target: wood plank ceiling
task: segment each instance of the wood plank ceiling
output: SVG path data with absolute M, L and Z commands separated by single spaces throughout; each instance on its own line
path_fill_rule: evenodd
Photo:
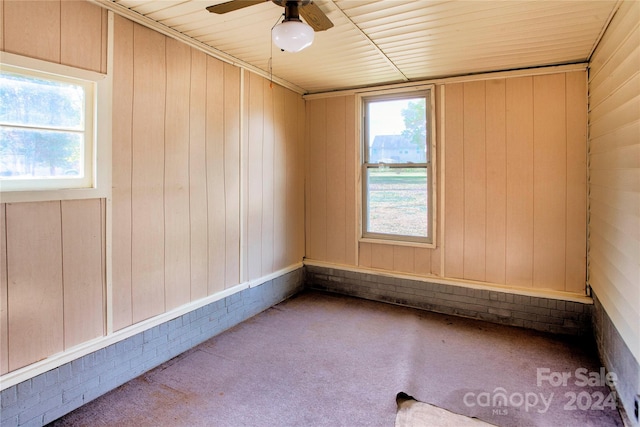
M 271 44 L 270 29 L 279 21 L 284 9 L 269 1 L 222 15 L 208 13 L 204 7 L 225 2 L 217 0 L 92 0 L 118 11 L 150 20 L 223 53 L 233 61 L 273 75 L 303 93 L 314 93 L 384 84 L 486 72 L 582 62 L 587 62 L 600 37 L 619 5 L 619 0 L 535 0 L 531 1 L 513 0 L 446 1 L 426 0 L 317 0 L 316 3 L 336 26 L 326 31 L 316 33 L 313 45 L 299 53 L 281 52 Z

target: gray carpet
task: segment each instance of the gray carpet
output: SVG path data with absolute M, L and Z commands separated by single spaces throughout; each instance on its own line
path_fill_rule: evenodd
M 302 294 L 282 303 L 189 351 L 54 422 L 55 426 L 124 426 L 393 426 L 396 420 L 398 392 L 404 392 L 429 405 L 500 426 L 622 426 L 618 411 L 610 408 L 586 407 L 586 398 L 597 400 L 598 393 L 608 396 L 607 387 L 583 387 L 575 385 L 573 377 L 566 386 L 550 387 L 548 380 L 537 386 L 537 368 L 549 368 L 549 372 L 575 372 L 579 367 L 595 373 L 601 367 L 591 342 L 357 299 L 313 292 Z M 571 409 L 571 394 L 582 395 L 579 408 Z M 506 405 L 500 405 L 500 392 L 507 397 Z M 549 402 L 546 408 L 541 399 Z

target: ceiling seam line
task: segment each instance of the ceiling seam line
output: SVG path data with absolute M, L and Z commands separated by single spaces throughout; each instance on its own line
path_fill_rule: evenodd
M 332 3 L 341 14 L 346 19 L 356 28 L 360 35 L 364 37 L 393 69 L 400 75 L 401 75 L 403 80 L 407 82 L 411 80 L 400 70 L 400 69 L 385 53 L 356 23 L 341 9 L 339 5 L 332 1 Z
M 617 13 L 620 8 L 623 0 L 617 0 L 617 1 L 614 7 L 607 18 L 591 48 L 588 56 L 587 57 L 587 61 L 590 63 L 597 48 L 602 40 L 605 33 L 614 17 Z

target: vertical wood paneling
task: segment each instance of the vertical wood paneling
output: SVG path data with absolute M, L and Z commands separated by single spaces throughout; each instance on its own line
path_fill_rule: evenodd
M 371 266 L 372 268 L 388 270 L 393 270 L 394 266 L 394 246 L 390 245 L 382 244 L 371 244 Z
M 520 77 L 506 80 L 506 146 L 507 173 L 506 236 L 506 283 L 515 286 L 528 287 L 533 285 L 533 162 L 533 83 L 531 77 Z
M 5 25 L 4 20 L 4 4 L 5 0 L 0 0 L 0 22 L 2 26 L 3 29 Z M 4 31 L 0 31 L 0 50 L 5 50 L 4 43 Z
M 443 117 L 445 105 L 444 104 L 444 85 L 436 85 L 434 94 L 435 98 L 435 110 L 433 128 L 436 133 L 436 137 L 435 142 L 436 146 L 435 157 L 432 152 L 432 161 L 435 159 L 435 173 L 433 177 L 435 183 L 433 213 L 436 217 L 435 232 L 435 242 L 436 247 L 433 249 L 416 249 L 415 262 L 416 260 L 416 273 L 428 275 L 430 274 L 441 276 L 444 264 L 443 259 L 444 255 L 443 244 L 443 195 L 442 186 L 444 174 L 444 157 L 443 152 L 444 140 Z
M 241 71 L 116 15 L 114 39 L 112 177 L 112 303 L 110 307 L 114 331 L 240 282 L 240 215 L 249 199 L 241 200 L 241 147 L 241 118 L 249 109 L 241 109 Z M 5 220 L 9 225 L 7 237 L 0 234 L 2 256 L 6 256 L 11 265 L 0 264 L 0 327 L 4 341 L 0 341 L 0 373 L 10 371 L 101 335 L 105 331 L 104 200 L 69 201 L 31 204 L 14 204 L 0 209 L 0 226 L 3 232 Z M 254 121 L 263 125 L 254 144 L 265 152 L 259 159 L 260 174 L 257 178 L 259 198 L 261 269 L 257 271 L 256 279 L 300 261 L 304 253 L 304 171 L 305 101 L 297 94 L 278 86 L 272 89 L 266 80 L 257 76 L 254 87 L 264 96 Z M 106 69 L 106 12 L 89 4 L 68 2 L 57 16 L 76 28 L 63 28 L 64 36 L 57 35 L 56 47 L 62 45 L 63 60 L 82 68 Z M 20 40 L 18 53 L 27 54 L 35 46 Z M 24 15 L 36 3 L 25 2 L 14 9 Z M 38 290 L 23 284 L 42 283 Z M 78 49 L 74 48 L 81 40 L 87 42 Z
M 305 255 L 305 183 L 306 175 L 305 162 L 307 146 L 306 133 L 306 101 L 300 96 L 298 96 L 297 106 L 298 116 L 296 140 L 296 153 L 295 162 L 297 166 L 297 177 L 294 184 L 296 199 L 295 234 L 295 242 L 294 246 L 295 250 L 292 255 L 292 262 L 301 262 Z M 357 243 L 353 241 L 354 248 Z
M 487 180 L 486 195 L 486 278 L 486 282 L 501 284 L 505 284 L 506 200 L 506 170 L 507 166 L 506 153 L 505 81 L 504 79 L 486 81 L 486 176 Z
M 101 57 L 100 72 L 107 74 L 108 70 L 108 55 L 109 35 L 108 37 L 109 29 L 109 11 L 101 8 L 102 23 L 101 27 L 102 31 L 101 36 Z
M 189 168 L 190 164 L 189 144 L 190 128 L 189 118 L 190 108 L 190 82 L 191 50 L 186 44 L 166 38 L 166 60 L 167 74 L 165 120 L 165 132 L 164 211 L 164 265 L 166 310 L 182 305 L 190 301 L 190 269 L 191 265 L 190 254 L 190 196 L 189 192 L 190 178 Z
M 295 122 L 292 136 L 294 139 L 289 142 L 288 149 L 287 161 L 291 166 L 292 172 L 287 179 L 287 187 L 291 190 L 287 192 L 292 219 L 287 234 L 288 247 L 287 254 L 287 259 L 288 265 L 295 264 L 301 262 L 305 255 L 304 249 L 305 245 L 305 238 L 304 195 L 305 167 L 306 127 L 306 117 L 305 100 L 299 95 L 292 93 L 295 99 L 297 120 Z
M 513 77 L 436 86 L 436 161 L 440 161 L 436 182 L 443 178 L 445 184 L 436 186 L 437 203 L 444 203 L 443 218 L 438 219 L 436 248 L 396 247 L 374 243 L 360 243 L 357 265 L 426 276 L 433 275 L 464 279 L 517 287 L 537 287 L 581 293 L 580 269 L 584 270 L 584 236 L 580 237 L 580 222 L 585 213 L 584 159 L 584 116 L 585 93 L 576 86 L 570 92 L 564 88 L 565 72 L 536 78 L 536 92 L 533 77 Z M 350 108 L 346 107 L 346 98 L 329 97 L 307 101 L 309 144 L 307 163 L 307 258 L 350 265 L 346 242 L 357 242 L 355 235 L 356 220 L 349 224 L 348 206 L 356 200 L 355 186 L 348 188 L 348 149 L 358 150 L 359 144 L 347 129 Z M 570 257 L 572 265 L 573 286 L 568 285 Z M 564 243 L 570 233 L 576 238 L 569 245 Z M 344 160 L 335 154 L 344 147 Z M 584 76 L 585 72 L 571 72 L 576 76 Z M 577 156 L 575 163 L 567 156 Z M 356 173 L 358 166 L 350 168 Z
M 364 267 L 372 267 L 372 253 L 371 255 L 372 244 L 368 243 L 361 242 L 359 245 L 359 253 L 358 251 L 359 258 L 358 263 L 359 261 L 359 266 Z
M 326 219 L 327 215 L 326 202 L 327 187 L 326 164 L 326 137 L 327 125 L 326 118 L 327 108 L 325 99 L 320 99 L 307 102 L 308 135 L 309 147 L 307 155 L 308 187 L 307 191 L 308 199 L 307 217 L 308 221 L 307 256 L 312 259 L 325 260 L 327 255 L 326 242 Z
M 564 290 L 566 249 L 566 170 L 567 166 L 566 147 L 565 74 L 554 74 L 534 77 L 534 155 L 533 159 L 534 173 L 534 266 L 533 287 Z
M 189 118 L 189 188 L 190 222 L 191 297 L 192 301 L 205 297 L 208 293 L 208 237 L 207 186 L 206 125 L 205 121 L 206 113 L 206 107 L 207 55 L 197 50 L 191 49 L 191 58 L 190 111 Z
M 405 246 L 393 246 L 393 270 L 396 271 L 406 273 L 414 273 L 415 271 L 414 259 L 415 255 L 415 249 L 411 247 Z
M 47 202 L 6 204 L 8 293 L 9 370 L 14 370 L 47 357 L 64 349 L 63 314 L 62 249 L 61 220 L 61 207 L 59 201 Z
M 463 107 L 464 111 L 463 134 L 464 199 L 463 277 L 472 280 L 484 281 L 486 272 L 486 166 L 485 133 L 485 81 L 463 83 Z
M 453 84 L 446 87 L 445 116 L 445 157 L 444 161 L 446 174 L 445 185 L 445 223 L 444 236 L 445 252 L 444 259 L 445 276 L 455 278 L 461 278 L 465 275 L 463 270 L 464 248 L 464 213 L 465 209 L 464 188 L 464 84 Z
M 420 275 L 424 276 L 431 275 L 436 275 L 440 272 L 434 272 L 432 268 L 432 255 L 434 250 L 430 249 L 420 248 L 415 248 L 413 257 L 414 259 L 414 273 Z
M 0 49 L 13 53 L 99 72 L 106 72 L 106 27 L 107 19 L 106 10 L 85 1 L 56 1 L 3 1 L 0 5 L 0 22 L 3 29 L 0 33 Z
M 240 280 L 240 68 L 225 63 L 224 68 L 224 158 L 224 189 L 225 211 L 225 250 L 226 254 L 225 271 L 225 289 L 238 284 Z
M 274 151 L 275 153 L 274 131 L 274 100 L 273 91 L 270 86 L 270 82 L 265 79 L 261 78 L 256 81 L 256 85 L 261 89 L 263 104 L 262 121 L 263 125 L 262 142 L 262 189 L 261 193 L 262 199 L 262 204 L 261 208 L 262 212 L 261 234 L 262 242 L 262 268 L 261 275 L 265 275 L 273 272 L 274 258 L 274 221 L 276 220 L 274 216 L 274 199 L 275 195 L 274 186 L 275 166 Z
M 268 91 L 272 92 L 271 99 L 273 103 L 273 122 L 275 127 L 272 153 L 273 157 L 271 164 L 273 172 L 267 176 L 273 177 L 273 198 L 272 202 L 273 236 L 272 244 L 273 258 L 273 269 L 277 270 L 288 265 L 287 250 L 288 237 L 291 232 L 291 226 L 288 222 L 290 218 L 285 205 L 290 198 L 290 194 L 286 191 L 289 185 L 289 177 L 291 172 L 288 168 L 289 152 L 289 144 L 293 142 L 295 138 L 292 125 L 296 115 L 295 109 L 291 103 L 291 98 L 285 89 L 280 86 L 274 86 L 267 89 L 265 85 L 265 98 Z M 265 192 L 264 197 L 269 197 Z
M 242 208 L 241 215 L 241 257 L 241 266 L 240 277 L 243 282 L 249 281 L 248 255 L 249 247 L 248 224 L 249 216 L 247 211 L 249 204 L 249 172 L 248 168 L 249 158 L 249 140 L 250 112 L 250 83 L 251 73 L 244 72 L 242 78 L 243 91 L 242 96 L 242 114 L 243 120 L 241 128 L 241 204 Z
M 63 293 L 64 309 L 64 345 L 65 349 L 103 335 L 105 329 L 104 314 L 103 248 L 102 207 L 100 199 L 61 201 L 62 248 Z
M 327 122 L 332 124 L 327 128 L 326 145 L 326 167 L 327 187 L 326 200 L 327 222 L 326 235 L 327 261 L 344 264 L 346 260 L 346 247 L 345 242 L 347 237 L 346 228 L 346 183 L 345 164 L 346 138 L 345 134 L 346 126 L 346 106 L 344 97 L 327 98 Z
M 273 180 L 274 192 L 273 204 L 274 230 L 274 239 L 273 244 L 274 250 L 273 269 L 277 270 L 285 265 L 286 238 L 288 226 L 286 212 L 286 201 L 287 195 L 285 194 L 286 176 L 286 164 L 287 142 L 292 137 L 290 125 L 292 120 L 289 114 L 291 106 L 290 107 L 286 89 L 279 86 L 274 86 L 273 92 L 274 102 L 274 121 L 276 129 L 274 144 Z
M 248 187 L 248 222 L 247 231 L 249 240 L 248 249 L 248 276 L 250 280 L 259 278 L 262 273 L 262 257 L 263 245 L 262 241 L 263 209 L 263 146 L 262 139 L 264 131 L 264 123 L 263 118 L 264 104 L 263 87 L 261 79 L 257 74 L 249 73 L 248 99 L 249 103 L 248 118 L 248 174 L 249 178 Z
M 225 222 L 226 209 L 224 193 L 225 189 L 224 178 L 224 105 L 222 101 L 224 94 L 224 83 L 223 62 L 207 56 L 207 81 L 206 142 L 207 176 L 208 228 L 208 262 L 209 268 L 208 277 L 209 281 L 208 288 L 209 295 L 224 290 L 225 286 L 226 239 Z
M 164 279 L 164 151 L 166 66 L 165 61 L 165 37 L 140 25 L 134 25 L 134 81 L 133 108 L 132 193 L 132 297 L 133 321 L 137 322 L 163 312 L 165 307 Z
M 5 1 L 3 10 L 4 16 L 4 47 L 7 52 L 18 54 L 56 63 L 60 63 L 61 29 L 61 1 Z
M 61 8 L 60 59 L 63 64 L 100 72 L 102 70 L 103 48 L 106 44 L 103 38 L 103 9 L 98 6 L 85 1 L 60 1 Z
M 310 129 L 311 125 L 311 117 L 310 115 L 312 100 L 305 100 L 305 120 L 304 139 L 305 143 L 304 158 L 304 198 L 304 236 L 304 253 L 306 258 L 314 259 L 314 258 L 311 254 L 311 215 L 309 211 L 312 205 L 311 200 L 313 196 L 311 192 L 311 180 L 316 180 L 315 174 L 310 171 L 310 152 L 313 144 L 312 142 Z
M 113 330 L 118 330 L 132 324 L 132 256 L 131 247 L 132 225 L 131 211 L 132 205 L 131 195 L 132 183 L 132 131 L 133 109 L 133 23 L 116 15 L 114 22 L 114 45 L 117 47 L 114 51 L 113 79 L 112 146 L 112 301 Z
M 566 137 L 567 151 L 566 158 L 567 180 L 566 217 L 566 264 L 565 291 L 578 293 L 584 292 L 586 279 L 586 247 L 587 225 L 586 221 L 587 193 L 587 155 L 586 132 L 587 128 L 586 77 L 586 72 L 566 73 L 566 125 L 567 133 Z
M 8 308 L 7 257 L 6 234 L 6 218 L 5 214 L 6 204 L 0 204 L 0 375 L 7 373 L 9 369 L 8 326 Z
M 356 154 L 357 146 L 356 127 L 359 125 L 356 119 L 355 96 L 345 96 L 345 146 L 344 150 L 345 186 L 345 234 L 344 238 L 345 242 L 345 254 L 344 263 L 348 265 L 357 265 L 356 253 L 357 237 L 357 206 L 356 202 L 358 193 L 356 189 L 356 178 L 358 171 L 358 167 L 356 163 Z M 351 145 L 351 141 L 356 141 L 356 144 Z

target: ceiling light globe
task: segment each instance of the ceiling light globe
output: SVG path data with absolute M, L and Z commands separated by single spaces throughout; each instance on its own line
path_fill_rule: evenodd
M 273 42 L 282 50 L 289 52 L 298 52 L 311 45 L 314 39 L 314 30 L 308 25 L 300 21 L 289 20 L 291 21 L 284 21 L 273 28 L 272 33 Z

